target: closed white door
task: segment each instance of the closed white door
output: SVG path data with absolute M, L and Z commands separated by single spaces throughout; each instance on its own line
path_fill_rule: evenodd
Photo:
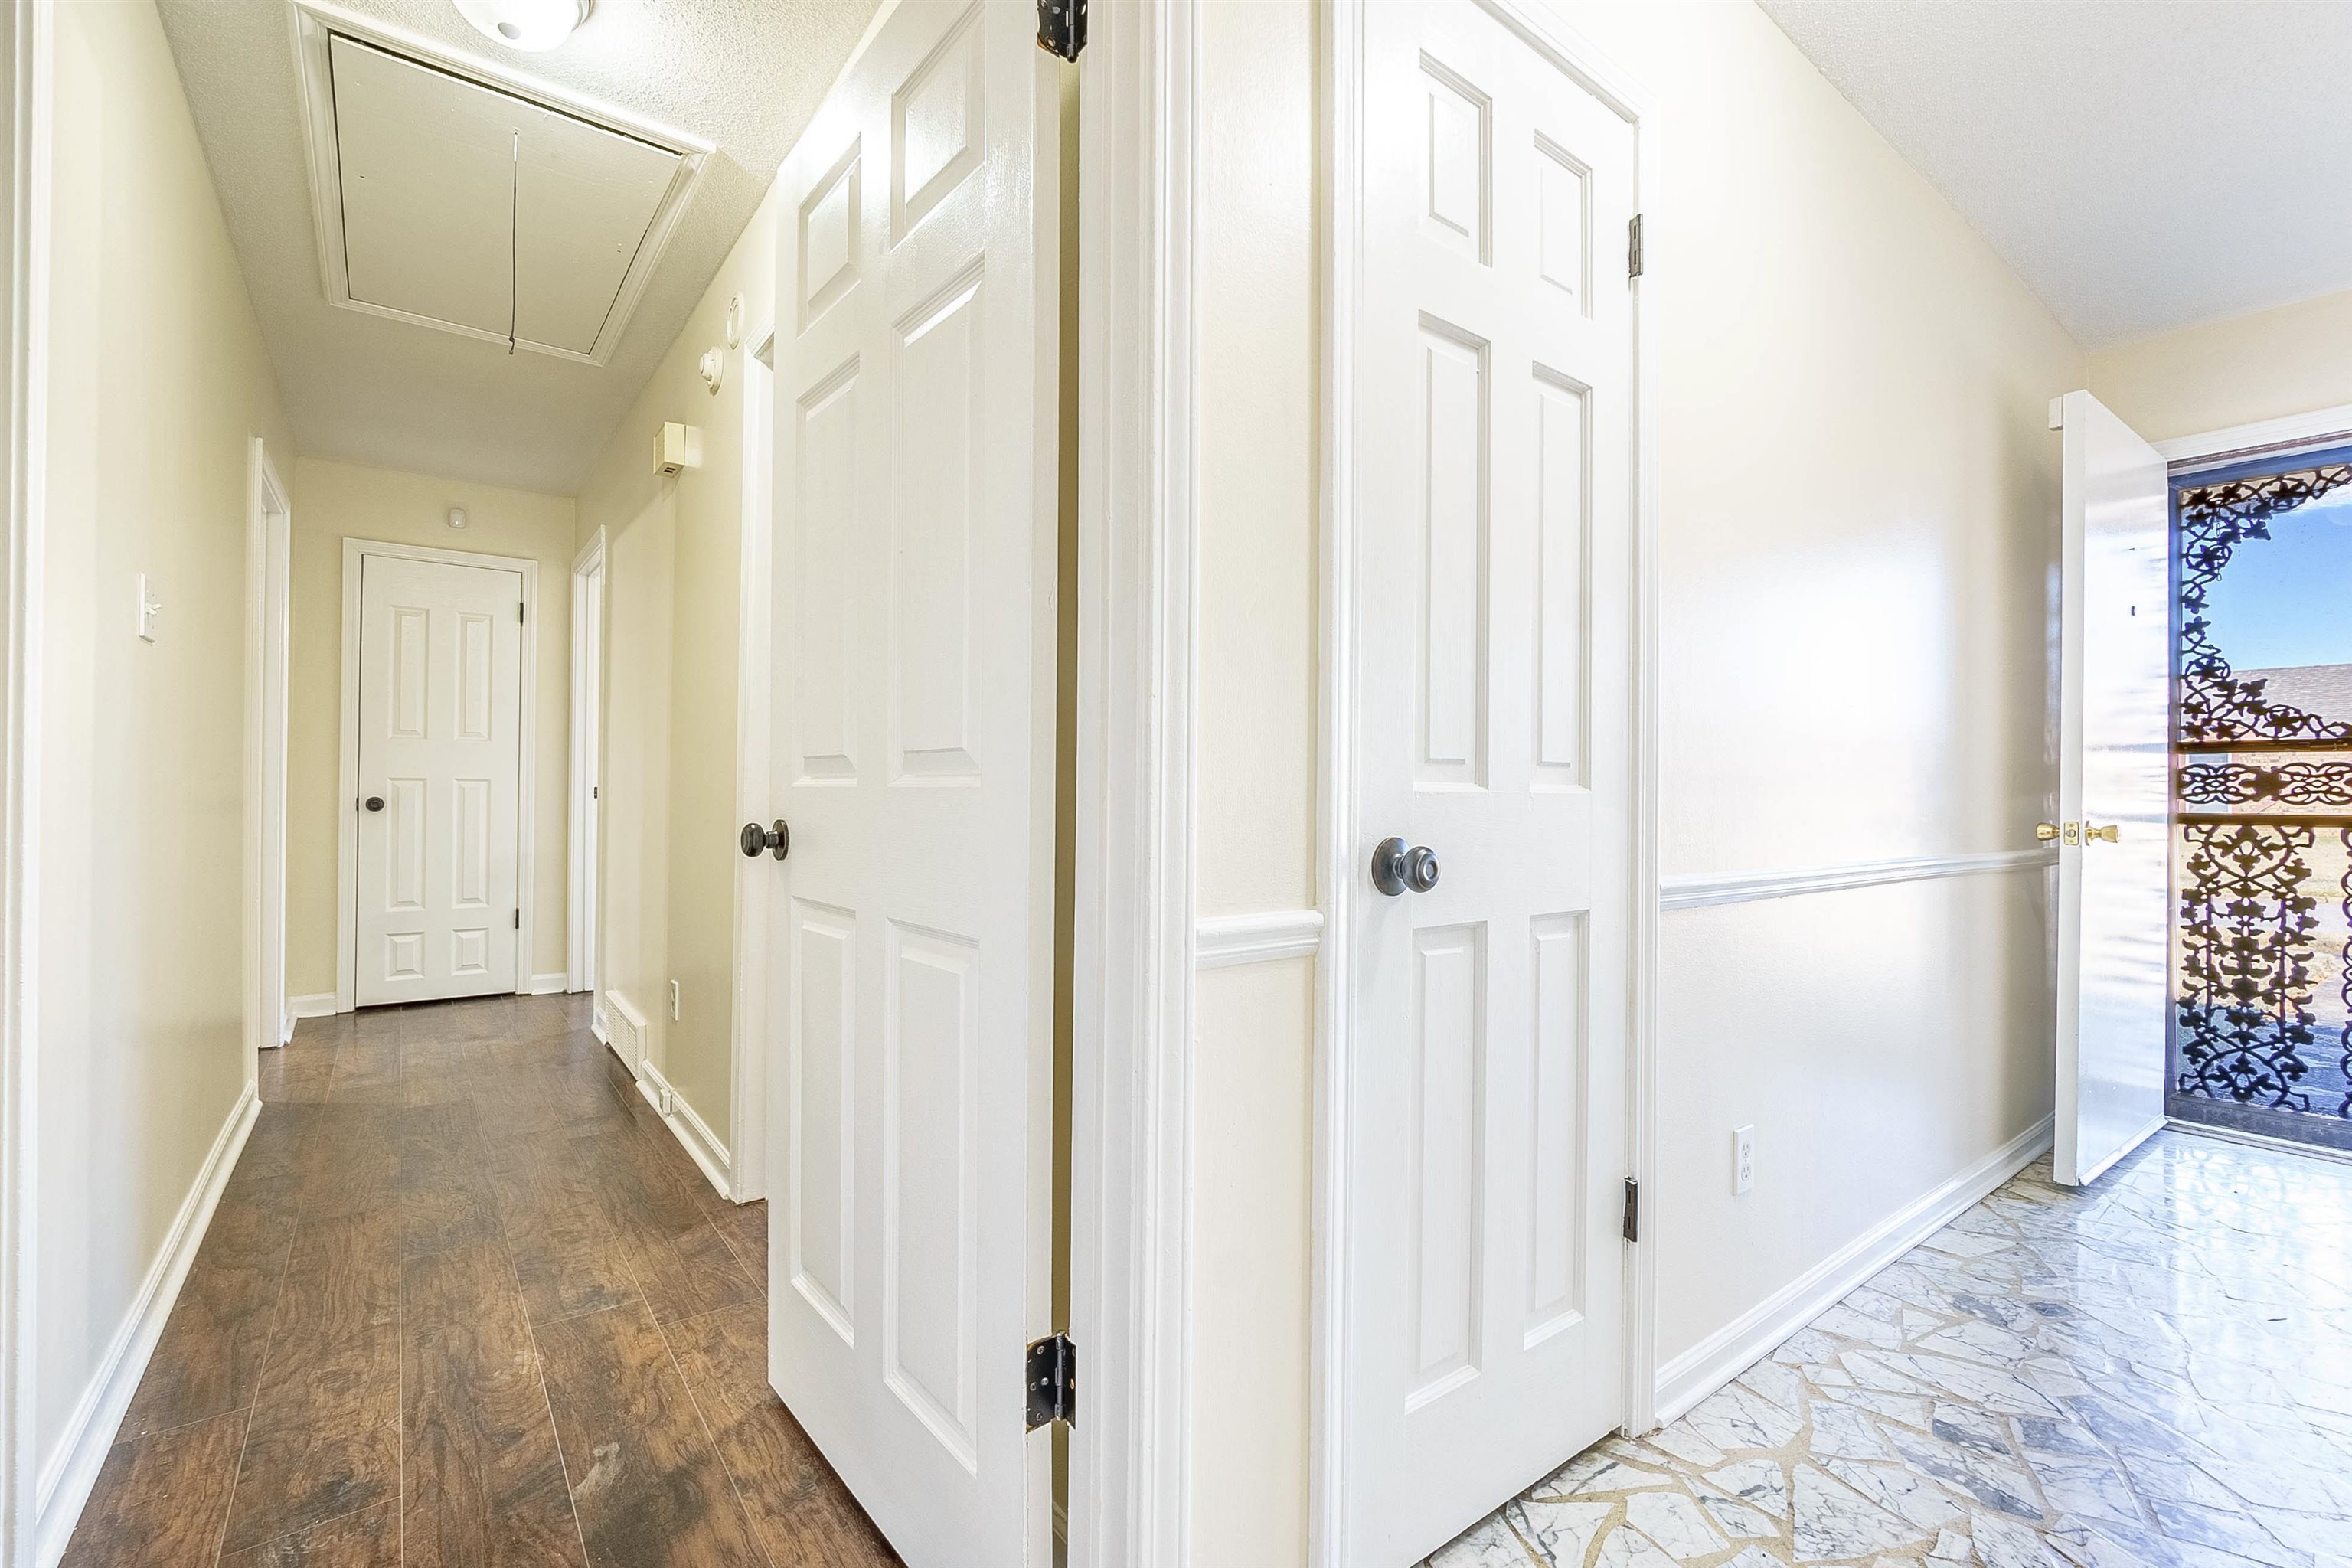
M 1467 0 L 1365 6 L 1364 206 L 1357 341 L 1356 846 L 1363 871 L 1354 901 L 1349 1116 L 1345 1475 L 1339 1560 L 1366 1568 L 1413 1563 L 1619 1423 L 1622 1411 L 1623 1177 L 1630 930 L 1633 288 L 1626 261 L 1635 163 L 1632 127 L 1519 32 Z M 1411 863 L 1375 865 L 1388 837 L 1433 857 L 1434 885 Z
M 2169 903 L 2169 723 L 2171 683 L 2168 475 L 2163 457 L 2085 391 L 2058 400 L 2063 434 L 2062 688 L 2054 1176 L 2067 1184 L 2088 1183 L 2164 1124 Z
M 514 992 L 518 974 L 518 834 L 522 578 L 517 572 L 369 554 L 362 563 L 358 775 L 356 1003 L 365 1005 Z
M 789 857 L 773 874 L 770 1367 L 774 1387 L 912 1568 L 998 1568 L 1045 1560 L 1051 1537 L 1045 1435 L 1025 1430 L 1024 1348 L 1048 1328 L 1051 998 L 1057 79 L 1029 7 L 904 2 L 887 9 L 780 174 L 772 816 L 790 824 Z

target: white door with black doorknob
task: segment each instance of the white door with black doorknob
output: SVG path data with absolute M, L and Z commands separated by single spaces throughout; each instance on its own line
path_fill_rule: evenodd
M 1343 1420 L 1336 1560 L 1356 1568 L 1405 1568 L 1614 1427 L 1624 1417 L 1623 1245 L 1632 927 L 1634 285 L 1627 264 L 1636 165 L 1634 127 L 1510 8 L 1447 1 L 1363 6 L 1362 203 L 1354 322 L 1354 842 L 1346 1121 Z
M 1052 990 L 1058 63 L 1037 47 L 1034 8 L 903 0 L 885 10 L 779 174 L 771 789 L 756 825 L 787 824 L 787 858 L 756 861 L 771 882 L 769 1369 L 772 1385 L 909 1568 L 1017 1568 L 1051 1560 L 1049 1436 L 1025 1425 L 1024 1346 L 1049 1329 Z
M 362 559 L 357 774 L 360 797 L 344 805 L 357 814 L 355 1002 L 361 1006 L 515 992 L 517 988 L 522 576 L 509 570 L 372 554 Z

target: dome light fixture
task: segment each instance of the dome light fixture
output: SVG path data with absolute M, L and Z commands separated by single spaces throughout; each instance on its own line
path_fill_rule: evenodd
M 453 0 L 458 11 L 472 26 L 495 42 L 526 52 L 544 52 L 559 47 L 589 16 L 593 0 Z

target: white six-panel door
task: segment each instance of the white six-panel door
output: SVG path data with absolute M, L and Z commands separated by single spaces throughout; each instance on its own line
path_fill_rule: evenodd
M 2169 902 L 2171 659 L 2169 486 L 2166 459 L 2090 394 L 2077 391 L 2058 401 L 2062 436 L 2062 548 L 2060 815 L 2054 1177 L 2069 1185 L 2091 1181 L 2158 1129 L 2165 1118 Z
M 364 1005 L 513 992 L 516 988 L 522 578 L 512 571 L 370 554 L 362 565 L 358 763 L 357 837 L 356 1003 Z
M 1633 129 L 1525 33 L 1468 0 L 1364 7 L 1363 234 L 1356 334 L 1355 836 L 1360 868 L 1389 835 L 1434 851 L 1441 876 L 1430 890 L 1384 896 L 1367 876 L 1354 895 L 1348 1142 L 1344 1475 L 1338 1561 L 1366 1568 L 1412 1563 L 1618 1424 L 1622 1413 L 1622 1205 L 1630 925 L 1633 310 L 1625 253 L 1635 174 Z
M 1024 1345 L 1048 1327 L 1055 317 L 1055 79 L 1028 5 L 904 2 L 887 9 L 780 174 L 772 814 L 790 823 L 790 858 L 773 868 L 770 1369 L 772 1384 L 912 1568 L 1002 1568 L 1045 1560 L 1050 1540 L 1045 1436 L 1024 1429 Z

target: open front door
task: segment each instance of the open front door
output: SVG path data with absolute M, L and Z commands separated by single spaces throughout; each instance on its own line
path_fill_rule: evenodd
M 2063 434 L 2063 602 L 2055 1129 L 2054 1173 L 2061 1184 L 2087 1184 L 2163 1125 L 2168 910 L 2169 502 L 2166 463 L 2157 451 L 2086 392 L 2070 393 L 2057 403 Z
M 911 1568 L 1009 1568 L 1046 1560 L 1051 1537 L 1046 1435 L 1025 1429 L 1024 1347 L 1049 1329 L 1051 1022 L 1057 109 L 1053 62 L 1034 43 L 1034 13 L 1023 5 L 905 2 L 886 9 L 779 176 L 772 811 L 790 826 L 772 911 L 770 1381 Z

